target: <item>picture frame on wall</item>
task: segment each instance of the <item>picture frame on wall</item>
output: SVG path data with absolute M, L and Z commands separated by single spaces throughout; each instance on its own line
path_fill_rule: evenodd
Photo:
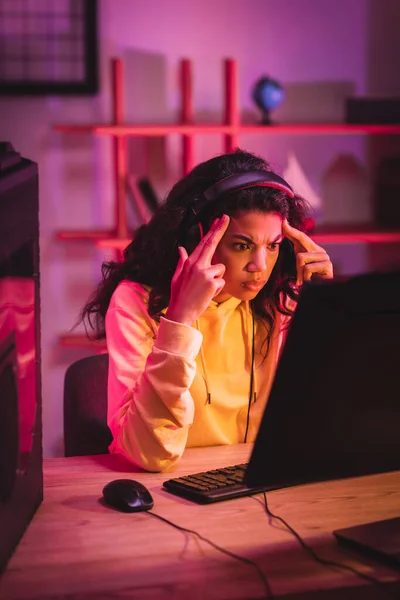
M 97 21 L 97 0 L 0 0 L 0 95 L 38 95 L 95 94 L 98 90 Z

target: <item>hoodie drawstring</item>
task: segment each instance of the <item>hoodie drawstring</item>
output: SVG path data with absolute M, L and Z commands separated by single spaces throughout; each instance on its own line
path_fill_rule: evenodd
M 203 378 L 205 383 L 207 396 L 207 403 L 211 405 L 211 397 L 210 388 L 207 375 L 206 363 L 203 348 L 203 344 L 201 344 L 200 348 L 201 364 L 202 362 Z M 196 326 L 199 332 L 201 333 L 199 318 L 196 321 Z
M 250 358 L 251 364 L 251 374 L 250 391 L 249 393 L 251 402 L 256 402 L 257 396 L 257 382 L 256 378 L 255 355 L 255 323 L 254 314 L 250 310 L 250 306 L 248 301 L 245 302 L 246 310 L 246 326 L 247 332 L 248 350 Z M 251 322 L 251 333 L 249 332 L 248 323 Z
M 254 314 L 250 312 L 249 304 L 246 300 L 245 304 L 246 310 L 246 325 L 248 349 L 251 363 L 250 370 L 250 381 L 249 402 L 249 406 L 253 401 L 255 404 L 257 397 L 257 387 L 255 363 L 255 323 Z M 200 345 L 200 353 L 203 375 L 203 379 L 205 384 L 207 397 L 206 403 L 211 405 L 211 390 L 208 378 L 205 356 L 204 355 L 203 344 Z M 201 334 L 200 319 L 196 319 L 196 328 Z M 251 319 L 251 334 L 248 325 Z

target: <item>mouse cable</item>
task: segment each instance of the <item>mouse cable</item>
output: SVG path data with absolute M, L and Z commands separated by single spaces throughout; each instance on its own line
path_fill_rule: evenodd
M 266 493 L 263 492 L 266 514 L 276 520 L 280 521 L 287 529 L 296 538 L 303 549 L 317 562 L 325 566 L 333 566 L 342 569 L 347 570 L 361 578 L 382 588 L 386 584 L 372 576 L 366 574 L 351 566 L 341 563 L 323 558 L 318 555 L 313 548 L 306 543 L 300 535 L 294 529 L 294 528 L 281 517 L 273 513 L 269 508 Z M 390 590 L 385 590 L 389 594 Z
M 234 553 L 233 552 L 222 547 L 205 537 L 197 531 L 186 528 L 176 524 L 166 518 L 151 511 L 148 511 L 149 514 L 155 517 L 177 529 L 194 535 L 214 548 L 224 554 L 255 568 L 264 586 L 266 594 L 266 599 L 270 600 L 274 600 L 271 588 L 267 578 L 257 563 L 247 558 Z

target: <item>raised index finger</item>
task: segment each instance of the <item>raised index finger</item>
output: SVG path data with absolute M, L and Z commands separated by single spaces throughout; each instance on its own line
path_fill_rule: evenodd
M 230 220 L 228 216 L 224 214 L 220 219 L 216 219 L 212 226 L 196 247 L 191 256 L 191 259 L 196 261 L 206 266 L 211 265 L 211 260 L 220 241 L 227 230 Z
M 306 233 L 302 232 L 295 228 L 290 225 L 287 220 L 284 220 L 282 224 L 282 230 L 285 236 L 294 243 L 303 247 L 304 250 L 308 252 L 317 251 L 322 251 L 323 249 L 314 242 Z

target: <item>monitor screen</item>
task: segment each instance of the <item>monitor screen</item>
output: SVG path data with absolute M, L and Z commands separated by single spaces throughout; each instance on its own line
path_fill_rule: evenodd
M 400 469 L 400 271 L 361 275 L 349 279 L 312 282 L 304 284 L 282 354 L 246 474 L 246 482 L 250 485 L 264 485 L 278 488 L 303 483 L 363 475 Z

